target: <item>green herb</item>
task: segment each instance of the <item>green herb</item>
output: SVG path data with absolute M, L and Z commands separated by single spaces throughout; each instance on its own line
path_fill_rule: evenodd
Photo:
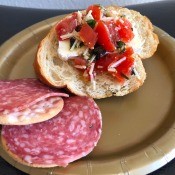
M 120 41 L 118 41 L 117 44 L 117 48 L 119 52 L 120 53 L 121 53 L 125 52 L 126 48 L 125 49 L 126 44 L 124 42 Z
M 72 47 L 75 41 L 75 39 L 74 38 L 70 38 L 70 49 Z
M 96 59 L 98 59 L 102 56 L 105 55 L 106 51 L 102 46 L 100 46 L 96 45 L 93 50 L 90 51 L 90 54 L 95 55 L 96 55 Z
M 94 28 L 96 23 L 96 21 L 92 19 L 91 19 L 87 21 L 87 24 L 92 28 Z
M 126 79 L 128 80 L 129 79 L 125 74 L 121 73 L 121 76 Z

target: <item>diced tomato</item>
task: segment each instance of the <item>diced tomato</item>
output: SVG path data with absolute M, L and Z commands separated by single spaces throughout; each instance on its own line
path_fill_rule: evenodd
M 117 68 L 117 71 L 120 73 L 122 73 L 126 75 L 130 75 L 131 71 L 131 69 L 129 69 L 133 66 L 134 62 L 134 58 L 133 60 L 132 55 L 134 52 L 132 48 L 133 47 L 129 47 L 125 49 L 127 50 L 122 54 L 120 54 L 120 58 L 125 57 L 126 57 L 126 60 L 120 64 Z
M 95 70 L 98 72 L 102 72 L 100 73 L 107 72 L 116 78 L 118 82 L 123 83 L 125 79 L 124 78 L 122 75 L 123 73 L 125 76 L 129 76 L 131 73 L 131 67 L 132 67 L 134 63 L 134 59 L 130 56 L 132 55 L 132 50 L 130 48 L 126 50 L 126 55 L 124 54 L 120 55 L 122 54 L 114 53 L 110 53 L 102 57 L 96 61 Z M 110 65 L 115 62 L 118 61 L 124 57 L 126 57 L 126 60 L 125 60 L 116 67 L 112 68 L 114 71 L 111 71 L 109 69 Z M 130 53 L 131 55 L 129 55 Z M 116 71 L 115 73 L 115 69 Z
M 95 31 L 96 32 L 98 33 L 98 38 L 97 43 L 103 47 L 106 51 L 111 51 L 111 52 L 115 50 L 115 46 L 110 36 L 110 32 L 108 28 L 104 22 L 103 21 L 99 21 L 96 26 Z
M 81 39 L 84 43 L 84 44 L 90 48 L 91 49 L 93 49 L 95 44 L 96 44 L 97 38 L 97 33 L 95 33 L 93 29 L 86 23 L 84 24 L 83 24 L 80 31 L 79 30 L 79 35 Z
M 122 28 L 125 27 L 131 29 L 132 27 L 131 23 L 125 18 L 121 18 L 117 20 L 116 23 L 117 26 Z
M 124 42 L 128 42 L 132 40 L 134 36 L 134 34 L 132 30 L 132 26 L 130 22 L 126 19 L 124 18 L 122 18 L 116 21 L 116 26 L 118 29 L 118 33 L 120 40 L 122 40 Z
M 61 41 L 63 40 L 59 37 L 62 35 L 73 32 L 74 28 L 75 29 L 77 25 L 77 14 L 75 13 L 74 12 L 71 16 L 64 19 L 60 22 L 57 24 L 56 29 L 57 35 L 59 40 Z
M 127 42 L 131 41 L 134 36 L 132 31 L 125 28 L 124 28 L 120 30 L 119 29 L 118 33 L 122 41 Z
M 120 73 L 124 73 L 122 74 L 129 75 L 131 73 L 131 69 L 129 69 L 133 66 L 134 62 L 134 59 L 131 57 L 126 57 L 126 60 L 120 64 L 117 68 L 117 71 Z
M 86 66 L 86 60 L 82 57 L 78 56 L 80 57 L 76 56 L 78 57 L 73 58 L 74 62 L 74 65 Z
M 129 48 L 126 48 L 125 52 L 121 54 L 121 57 L 125 56 L 128 57 L 126 56 L 131 56 L 134 52 L 132 47 L 127 47 Z
M 96 63 L 95 68 L 98 70 L 96 71 L 103 72 L 107 72 L 108 70 L 108 66 L 114 61 L 119 59 L 119 57 L 117 53 L 110 53 L 112 54 L 108 54 L 102 57 L 96 61 Z
M 118 72 L 112 76 L 116 77 L 119 83 L 123 84 L 125 80 L 123 76 Z
M 107 21 L 104 23 L 108 26 L 107 27 L 109 30 L 110 35 L 112 43 L 117 43 L 115 42 L 119 41 L 119 39 L 116 29 L 116 25 L 114 21 L 115 20 L 109 20 L 111 21 Z
M 100 19 L 102 15 L 101 7 L 98 5 L 92 5 L 87 8 L 87 13 L 91 10 L 92 10 L 92 14 L 93 18 L 97 21 L 100 20 Z
M 75 68 L 82 72 L 82 73 L 86 70 L 87 66 L 87 62 L 86 61 L 83 57 L 79 56 L 75 57 L 70 60 Z

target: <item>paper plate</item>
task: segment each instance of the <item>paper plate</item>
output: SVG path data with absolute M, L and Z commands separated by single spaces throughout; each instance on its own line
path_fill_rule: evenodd
M 43 169 L 24 166 L 16 162 L 5 153 L 0 146 L 0 154 L 5 160 L 17 168 L 31 175 L 61 175 L 59 174 L 74 175 L 79 174 L 86 175 L 102 175 L 116 174 L 124 175 L 128 174 L 141 175 L 149 173 L 159 168 L 167 163 L 175 157 L 175 96 L 175 40 L 159 28 L 155 27 L 155 30 L 159 37 L 160 41 L 157 51 L 153 57 L 143 61 L 147 74 L 147 78 L 144 84 L 140 89 L 133 93 L 123 97 L 115 97 L 98 100 L 96 101 L 101 109 L 103 118 L 103 129 L 102 136 L 97 146 L 90 155 L 71 164 L 65 168 L 58 167 Z M 38 44 L 44 37 L 52 25 L 62 17 L 58 16 L 41 22 L 28 28 L 16 35 L 1 46 L 0 51 L 0 79 L 12 79 L 28 77 L 36 77 L 32 66 L 35 56 Z

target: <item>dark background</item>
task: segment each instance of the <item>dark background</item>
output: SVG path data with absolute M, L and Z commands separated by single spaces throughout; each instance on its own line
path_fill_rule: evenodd
M 28 27 L 29 26 L 34 24 L 45 19 L 59 15 L 68 13 L 74 11 L 72 10 L 50 10 L 32 9 L 12 7 L 0 6 L 0 45 L 15 34 Z M 153 24 L 159 27 L 168 33 L 172 36 L 175 37 L 175 1 L 161 1 L 159 2 L 149 3 L 145 4 L 128 6 L 130 8 L 141 12 L 142 14 L 147 16 L 151 20 Z M 2 159 L 1 157 L 0 159 L 0 175 L 27 175 L 27 174 L 20 171 L 13 167 Z M 175 175 L 175 159 L 163 167 L 156 171 L 148 175 Z

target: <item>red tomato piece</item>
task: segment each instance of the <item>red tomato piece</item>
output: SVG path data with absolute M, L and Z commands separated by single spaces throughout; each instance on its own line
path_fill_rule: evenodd
M 86 60 L 82 57 L 75 57 L 74 60 L 74 65 L 77 65 L 86 66 Z
M 101 7 L 98 5 L 92 5 L 88 7 L 87 10 L 87 14 L 91 9 L 92 11 L 92 15 L 94 19 L 98 21 L 98 19 L 99 21 L 102 15 Z
M 119 41 L 119 38 L 117 34 L 116 25 L 114 21 L 115 20 L 110 20 L 112 21 L 106 21 L 105 24 L 106 24 L 108 29 L 109 29 L 109 31 L 112 43 L 117 43 L 115 42 Z
M 131 41 L 134 36 L 132 31 L 125 28 L 124 28 L 120 30 L 119 29 L 118 33 L 122 41 L 127 42 Z
M 72 16 L 68 17 L 64 19 L 60 22 L 57 24 L 56 29 L 57 35 L 59 40 L 61 41 L 63 40 L 59 37 L 62 35 L 66 35 L 65 34 L 73 32 L 74 28 L 75 29 L 77 25 L 77 14 L 75 13 L 73 13 Z
M 97 71 L 103 72 L 107 72 L 108 70 L 108 66 L 114 61 L 119 59 L 119 57 L 117 53 L 110 53 L 112 54 L 108 54 L 102 57 L 96 61 L 96 63 L 95 67 Z
M 132 26 L 130 22 L 126 19 L 124 18 L 122 18 L 116 21 L 116 26 L 118 29 L 118 34 L 120 39 L 125 42 L 128 42 L 132 40 L 134 36 L 134 34 L 132 30 Z
M 120 64 L 117 68 L 117 71 L 121 74 L 122 73 L 126 75 L 129 75 L 131 73 L 131 69 L 129 69 L 133 66 L 134 62 L 134 59 L 131 57 L 126 57 L 126 60 Z
M 96 26 L 95 31 L 96 32 L 98 33 L 98 38 L 97 43 L 103 47 L 106 51 L 110 51 L 111 52 L 115 50 L 115 46 L 113 42 L 112 41 L 111 36 L 110 38 L 110 33 L 108 28 L 103 21 L 99 21 Z
M 121 76 L 121 75 L 118 71 L 117 73 L 113 75 L 113 76 L 117 78 L 117 81 L 122 84 L 123 84 L 125 80 L 123 76 Z
M 117 20 L 116 23 L 117 26 L 122 28 L 125 27 L 131 29 L 132 27 L 131 23 L 125 18 L 121 18 Z
M 131 56 L 134 52 L 132 47 L 128 47 L 127 49 L 126 47 L 126 51 L 121 55 L 126 56 Z
M 102 57 L 96 61 L 95 70 L 98 72 L 102 72 L 100 73 L 107 72 L 117 79 L 118 82 L 123 83 L 125 79 L 122 75 L 123 74 L 127 76 L 131 74 L 131 67 L 132 67 L 134 63 L 134 60 L 129 53 L 133 54 L 132 53 L 130 47 L 129 49 L 125 51 L 129 51 L 128 52 L 125 56 L 123 53 L 123 55 L 116 53 L 111 53 L 106 55 Z M 108 69 L 113 62 L 118 61 L 124 57 L 126 57 L 126 60 L 119 64 L 117 67 L 113 68 L 114 71 L 116 70 L 116 72 L 111 71 L 109 70 Z
M 126 57 L 131 56 L 134 52 L 133 48 L 131 47 L 127 47 L 124 53 L 120 54 L 122 58 L 123 57 L 126 56 Z
M 87 64 L 86 60 L 82 57 L 80 56 L 76 56 L 78 57 L 75 57 L 71 59 L 72 63 L 76 69 L 77 69 L 83 73 L 86 69 L 87 68 Z
M 91 49 L 93 49 L 95 44 L 96 44 L 97 38 L 97 33 L 95 33 L 93 29 L 86 23 L 87 24 L 83 24 L 81 30 L 79 31 L 79 35 L 81 39 L 84 43 L 84 44 L 90 48 Z
M 128 47 L 124 53 L 120 55 L 120 58 L 125 57 L 126 57 L 126 60 L 120 64 L 117 68 L 117 71 L 120 73 L 124 73 L 122 74 L 129 75 L 131 73 L 131 69 L 129 69 L 133 66 L 134 62 L 134 58 L 133 60 L 132 55 L 134 52 L 132 48 L 133 47 Z

